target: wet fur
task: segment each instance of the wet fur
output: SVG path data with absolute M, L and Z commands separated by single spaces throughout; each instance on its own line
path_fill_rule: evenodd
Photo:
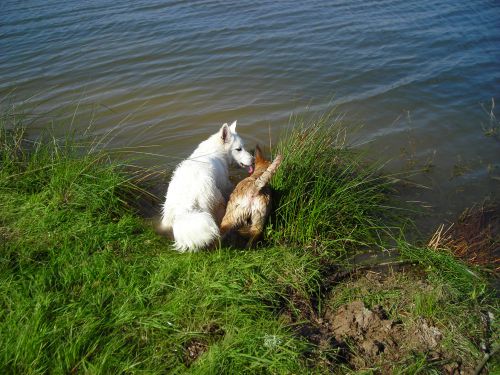
M 272 163 L 264 158 L 258 145 L 255 152 L 255 169 L 252 175 L 244 179 L 236 186 L 229 199 L 224 217 L 221 224 L 220 232 L 223 239 L 223 243 L 239 247 L 242 246 L 250 247 L 261 237 L 264 226 L 271 209 L 271 189 L 269 186 L 269 181 L 283 159 L 279 154 Z

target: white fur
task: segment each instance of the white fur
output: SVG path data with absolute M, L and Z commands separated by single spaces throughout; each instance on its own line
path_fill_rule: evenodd
M 166 195 L 166 199 L 162 209 L 162 228 L 174 237 L 176 251 L 195 251 L 207 247 L 219 237 L 219 225 L 225 210 L 226 203 L 233 187 L 229 179 L 228 169 L 231 161 L 236 161 L 241 167 L 250 167 L 253 162 L 253 158 L 243 147 L 241 139 L 236 132 L 236 121 L 229 126 L 225 123 L 218 132 L 199 144 L 190 157 L 179 164 L 173 174 Z

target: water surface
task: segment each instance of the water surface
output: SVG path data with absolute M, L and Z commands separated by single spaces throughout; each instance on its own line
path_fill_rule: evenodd
M 451 217 L 468 205 L 499 194 L 500 140 L 485 135 L 485 129 L 499 124 L 488 115 L 495 99 L 500 100 L 500 3 L 496 1 L 457 2 L 444 0 L 400 1 L 240 1 L 231 3 L 215 1 L 180 2 L 176 1 L 23 1 L 3 0 L 0 4 L 0 99 L 28 102 L 27 108 L 38 114 L 45 113 L 44 120 L 33 123 L 33 131 L 47 125 L 62 129 L 70 124 L 82 134 L 92 121 L 92 132 L 103 135 L 113 129 L 113 136 L 107 147 L 127 147 L 156 154 L 143 162 L 170 168 L 223 123 L 238 119 L 240 132 L 251 146 L 257 142 L 268 146 L 270 133 L 274 143 L 288 124 L 290 115 L 314 111 L 327 111 L 336 106 L 353 126 L 364 125 L 354 138 L 375 159 L 393 160 L 388 167 L 393 171 L 409 168 L 428 167 L 429 171 L 414 179 L 430 188 L 413 191 L 406 198 L 427 202 L 441 218 Z

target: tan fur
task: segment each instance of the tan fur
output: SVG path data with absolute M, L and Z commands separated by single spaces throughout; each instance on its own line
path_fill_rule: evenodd
M 272 176 L 281 162 L 282 158 L 279 154 L 272 163 L 264 158 L 258 145 L 256 146 L 255 157 L 255 169 L 251 176 L 244 179 L 236 186 L 229 199 L 225 215 L 222 220 L 220 232 L 224 242 L 235 245 L 235 237 L 239 237 L 245 239 L 247 247 L 251 247 L 254 242 L 260 237 L 264 228 L 265 222 L 270 212 L 271 206 L 271 190 L 268 184 Z

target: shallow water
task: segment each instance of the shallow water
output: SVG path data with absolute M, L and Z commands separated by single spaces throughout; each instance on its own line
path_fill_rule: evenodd
M 430 189 L 412 189 L 404 194 L 406 199 L 423 201 L 434 209 L 432 222 L 450 218 L 467 206 L 491 196 L 498 196 L 500 181 L 500 139 L 486 136 L 485 129 L 499 124 L 488 114 L 500 92 L 500 2 L 482 0 L 467 2 L 425 0 L 418 2 L 388 1 L 310 1 L 306 2 L 240 1 L 232 4 L 215 1 L 186 2 L 168 1 L 4 1 L 0 2 L 0 97 L 3 103 L 25 101 L 28 111 L 46 115 L 33 123 L 34 132 L 48 125 L 61 129 L 71 126 L 82 134 L 92 122 L 92 132 L 101 135 L 113 130 L 108 147 L 125 147 L 154 154 L 142 162 L 170 168 L 223 123 L 238 119 L 238 127 L 250 148 L 257 142 L 268 146 L 270 133 L 274 143 L 288 124 L 290 115 L 338 108 L 357 129 L 355 142 L 368 150 L 371 158 L 393 160 L 387 165 L 391 171 L 427 167 L 430 171 L 413 178 Z

